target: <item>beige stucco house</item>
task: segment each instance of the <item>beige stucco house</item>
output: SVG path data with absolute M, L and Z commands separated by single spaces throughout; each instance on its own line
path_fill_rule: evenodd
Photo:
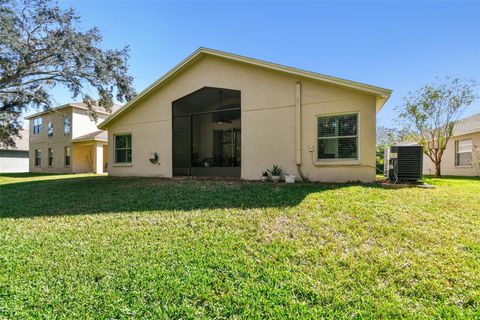
M 480 176 L 480 163 L 476 163 L 480 160 L 480 113 L 468 117 L 460 120 L 455 124 L 453 133 L 448 143 L 443 155 L 441 165 L 441 175 L 470 176 Z M 433 163 L 428 156 L 424 155 L 423 166 L 423 174 L 428 175 L 433 175 L 436 171 Z
M 109 131 L 108 173 L 114 176 L 153 176 L 162 177 L 185 176 L 231 176 L 251 180 L 259 180 L 262 172 L 276 163 L 286 172 L 299 177 L 300 172 L 311 180 L 322 181 L 373 181 L 375 177 L 375 148 L 376 114 L 388 99 L 392 91 L 387 89 L 306 71 L 210 49 L 200 48 L 99 125 L 100 129 Z
M 100 173 L 106 172 L 108 166 L 107 155 L 108 136 L 107 132 L 98 129 L 97 125 L 111 114 L 100 108 L 96 111 L 97 121 L 95 122 L 88 114 L 88 107 L 83 103 L 70 103 L 48 111 L 36 113 L 25 118 L 29 123 L 29 172 L 59 173 L 85 173 L 89 172 Z M 113 106 L 112 111 L 118 110 L 121 106 Z

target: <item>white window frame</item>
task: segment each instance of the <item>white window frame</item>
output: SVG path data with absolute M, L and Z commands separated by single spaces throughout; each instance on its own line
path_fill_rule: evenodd
M 37 167 L 41 167 L 41 161 L 42 163 L 41 154 L 41 149 L 35 149 L 34 152 L 34 166 Z M 39 159 L 38 164 L 37 163 L 37 159 Z M 37 156 L 38 154 L 38 158 Z
M 69 114 L 68 113 L 64 119 L 64 135 L 70 135 L 71 133 L 71 118 Z M 69 129 L 67 133 L 66 129 L 66 123 L 68 119 L 68 123 L 69 125 L 68 127 Z
M 49 137 L 53 137 L 54 131 L 53 121 L 52 123 L 51 119 L 47 124 L 47 136 Z M 51 135 L 50 132 L 50 128 L 51 130 Z
M 360 140 L 361 136 L 361 114 L 358 110 L 356 111 L 352 111 L 336 113 L 316 114 L 315 117 L 314 129 L 315 141 L 313 159 L 315 165 L 356 165 L 360 164 L 361 156 Z M 318 159 L 318 143 L 319 139 L 339 138 L 339 136 L 322 138 L 318 137 L 318 124 L 319 118 L 328 117 L 345 116 L 350 115 L 357 115 L 357 132 L 356 139 L 357 145 L 357 158 L 333 159 Z M 356 137 L 354 136 L 340 136 L 341 138 Z
M 33 119 L 33 134 L 36 135 L 40 133 L 42 128 L 42 117 L 37 117 Z
M 70 146 L 65 146 L 64 149 L 64 166 L 66 167 L 70 167 L 71 165 L 71 159 L 72 161 L 71 152 L 72 151 Z M 68 161 L 66 161 L 67 157 L 69 157 L 69 164 L 65 163 Z M 68 149 L 70 154 L 68 156 L 67 154 L 67 147 Z
M 47 166 L 49 167 L 53 167 L 54 157 L 53 148 L 47 148 Z M 50 162 L 51 159 L 51 164 Z
M 470 139 L 466 139 L 458 140 L 455 141 L 455 151 L 454 162 L 456 167 L 472 167 L 472 163 L 463 165 L 459 164 L 458 159 L 458 154 L 463 153 L 471 153 L 471 154 L 473 158 L 473 141 L 470 137 Z M 470 151 L 464 151 L 460 152 L 459 149 L 459 142 L 470 141 L 471 148 Z
M 114 166 L 132 166 L 133 160 L 133 136 L 131 132 L 125 132 L 123 133 L 114 134 L 113 137 L 113 150 Z M 118 136 L 128 136 L 126 135 L 130 135 L 131 139 L 131 144 L 130 148 L 131 152 L 131 161 L 129 162 L 117 162 L 116 155 L 117 148 L 116 147 L 116 140 Z M 129 148 L 123 148 L 126 150 Z

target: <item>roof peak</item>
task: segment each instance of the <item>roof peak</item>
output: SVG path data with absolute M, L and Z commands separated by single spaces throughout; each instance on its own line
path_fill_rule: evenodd
M 118 111 L 111 115 L 103 122 L 98 127 L 102 129 L 106 128 L 108 123 L 120 114 L 132 106 L 144 96 L 164 83 L 180 71 L 186 68 L 195 61 L 202 55 L 209 55 L 270 69 L 296 76 L 307 78 L 345 87 L 373 95 L 377 97 L 377 102 L 376 110 L 378 112 L 391 95 L 392 91 L 388 89 L 357 82 L 313 72 L 277 64 L 240 55 L 203 47 L 199 48 L 153 83 L 141 92 L 133 99 L 122 107 Z
M 71 102 L 64 104 L 57 107 L 50 108 L 50 109 L 38 112 L 27 116 L 23 118 L 27 120 L 28 120 L 35 117 L 52 112 L 54 112 L 69 107 L 80 108 L 78 109 L 88 110 L 88 109 L 87 105 L 83 102 Z M 95 112 L 110 115 L 119 110 L 122 106 L 117 104 L 113 104 L 111 112 L 107 112 L 104 108 L 98 106 Z

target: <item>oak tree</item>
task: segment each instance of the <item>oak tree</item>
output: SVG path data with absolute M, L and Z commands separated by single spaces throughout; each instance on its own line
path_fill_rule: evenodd
M 56 105 L 50 91 L 57 86 L 62 86 L 71 92 L 73 99 L 80 98 L 88 105 L 90 116 L 95 117 L 94 109 L 100 106 L 110 111 L 114 99 L 120 102 L 131 100 L 135 94 L 132 85 L 132 78 L 128 73 L 128 46 L 120 49 L 101 49 L 102 36 L 96 27 L 84 31 L 80 26 L 80 16 L 72 9 L 63 9 L 54 2 L 46 0 L 26 0 L 22 1 L 0 0 L 0 146 L 14 146 L 13 138 L 19 134 L 22 113 L 32 108 L 46 110 Z

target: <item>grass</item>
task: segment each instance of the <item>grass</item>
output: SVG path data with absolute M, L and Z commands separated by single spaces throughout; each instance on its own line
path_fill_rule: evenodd
M 406 188 L 396 189 L 366 184 L 311 184 L 277 185 L 269 183 L 122 178 L 88 175 L 0 175 L 0 319 L 114 319 L 149 318 L 160 319 L 233 318 L 315 319 L 324 318 L 480 318 L 480 180 L 460 178 L 426 179 L 435 189 Z

